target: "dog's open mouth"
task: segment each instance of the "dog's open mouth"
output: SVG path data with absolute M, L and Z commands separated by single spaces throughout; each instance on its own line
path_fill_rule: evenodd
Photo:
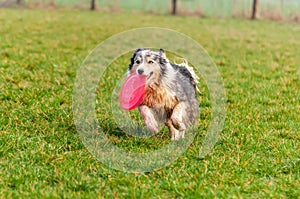
M 147 78 L 148 81 L 153 74 L 153 72 L 150 72 L 150 73 Z

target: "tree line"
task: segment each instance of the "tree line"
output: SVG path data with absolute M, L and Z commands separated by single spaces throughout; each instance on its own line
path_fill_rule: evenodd
M 253 0 L 252 6 L 251 19 L 253 19 L 253 20 L 258 18 L 259 16 L 259 0 Z M 177 15 L 178 5 L 178 0 L 171 0 L 172 2 L 172 9 L 171 14 L 173 15 Z M 90 10 L 95 11 L 97 9 L 96 0 L 91 0 L 90 3 Z M 16 2 L 19 6 L 20 5 L 23 3 L 23 0 L 16 0 Z

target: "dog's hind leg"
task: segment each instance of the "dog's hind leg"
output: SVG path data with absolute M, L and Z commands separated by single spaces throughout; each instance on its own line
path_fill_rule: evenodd
M 159 131 L 160 130 L 158 121 L 157 121 L 155 116 L 153 112 L 149 107 L 145 105 L 141 105 L 140 107 L 139 105 L 139 110 L 143 118 L 145 124 L 148 130 L 149 130 L 153 133 L 158 133 Z

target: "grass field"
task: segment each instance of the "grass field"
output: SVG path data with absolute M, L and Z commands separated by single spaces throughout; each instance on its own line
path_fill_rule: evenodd
M 299 198 L 300 176 L 300 58 L 300 25 L 263 21 L 233 20 L 144 15 L 134 15 L 126 13 L 108 13 L 80 11 L 0 10 L 0 194 L 1 198 L 147 198 Z M 72 93 L 77 71 L 85 58 L 98 43 L 115 34 L 128 29 L 147 26 L 156 26 L 174 29 L 188 35 L 200 43 L 208 52 L 217 65 L 222 76 L 227 96 L 227 115 L 220 139 L 211 154 L 203 159 L 198 158 L 199 149 L 203 137 L 206 133 L 209 122 L 209 98 L 204 85 L 201 107 L 202 113 L 199 133 L 190 147 L 180 158 L 168 167 L 153 172 L 140 174 L 125 173 L 111 169 L 94 158 L 83 145 L 73 124 L 72 105 Z M 98 106 L 98 116 L 108 128 L 111 137 L 119 147 L 139 151 L 154 148 L 169 141 L 167 133 L 146 142 L 141 142 L 118 132 L 109 114 L 101 114 L 102 109 Z M 129 57 L 123 56 L 113 64 L 126 67 Z M 106 75 L 114 77 L 119 71 L 112 71 Z M 109 98 L 103 98 L 103 103 L 108 103 Z M 109 81 L 106 86 L 111 89 Z

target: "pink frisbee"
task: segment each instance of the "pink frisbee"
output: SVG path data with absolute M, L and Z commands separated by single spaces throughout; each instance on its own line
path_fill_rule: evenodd
M 146 76 L 144 75 L 139 75 L 135 73 L 133 73 L 128 77 L 122 87 L 119 95 L 119 99 L 121 107 L 126 110 L 131 110 L 135 108 L 140 104 L 143 99 L 145 93 L 146 87 Z

